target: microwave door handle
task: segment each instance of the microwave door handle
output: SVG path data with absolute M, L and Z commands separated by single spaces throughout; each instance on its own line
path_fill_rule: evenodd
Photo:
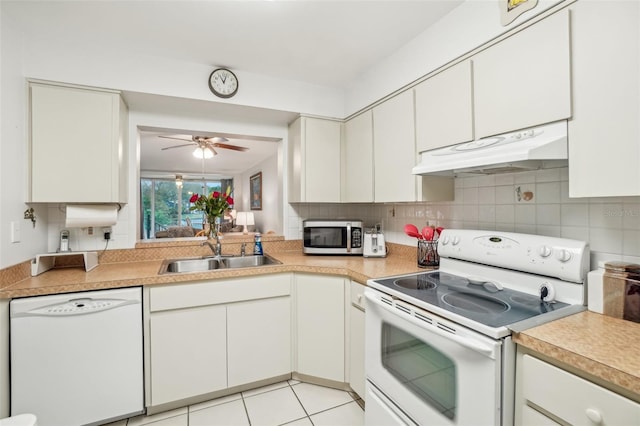
M 347 240 L 346 249 L 347 253 L 350 253 L 351 251 L 351 223 L 347 223 Z
M 415 318 L 415 317 L 397 309 L 393 309 L 388 305 L 380 301 L 369 294 L 365 293 L 365 296 L 368 301 L 377 305 L 388 312 L 400 317 L 421 328 L 447 339 L 455 342 L 467 348 L 475 351 L 495 360 L 494 349 L 474 340 L 444 331 L 434 326 L 430 327 L 425 323 Z

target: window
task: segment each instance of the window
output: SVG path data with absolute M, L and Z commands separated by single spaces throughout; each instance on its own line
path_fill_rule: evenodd
M 169 226 L 190 226 L 198 230 L 203 228 L 204 214 L 199 211 L 190 211 L 189 199 L 194 193 L 203 194 L 209 194 L 214 191 L 226 191 L 227 186 L 232 186 L 233 180 L 229 179 L 213 180 L 184 180 L 182 188 L 176 187 L 176 181 L 171 179 L 164 179 L 142 178 L 140 182 L 141 200 L 141 239 L 156 238 L 156 234 L 166 230 Z

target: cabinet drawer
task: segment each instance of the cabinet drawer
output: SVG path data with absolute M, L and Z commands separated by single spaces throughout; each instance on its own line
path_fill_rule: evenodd
M 525 399 L 539 406 L 558 417 L 571 424 L 588 424 L 623 425 L 640 424 L 640 404 L 630 400 L 574 375 L 528 355 L 524 355 L 523 360 L 523 395 Z M 599 416 L 601 421 L 596 421 Z
M 149 298 L 151 312 L 227 303 L 291 295 L 291 274 L 276 274 L 257 277 L 229 279 L 217 281 L 205 281 L 161 287 L 154 287 L 150 289 Z

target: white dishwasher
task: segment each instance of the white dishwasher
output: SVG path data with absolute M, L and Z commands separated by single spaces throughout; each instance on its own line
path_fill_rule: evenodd
M 10 303 L 11 401 L 11 414 L 32 413 L 38 417 L 38 426 L 66 426 L 99 424 L 144 413 L 143 370 L 142 293 L 140 287 L 129 288 L 14 299 Z

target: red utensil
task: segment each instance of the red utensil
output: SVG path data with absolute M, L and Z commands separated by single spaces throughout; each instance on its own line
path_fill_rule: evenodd
M 436 232 L 437 234 L 433 236 L 436 238 L 436 239 L 440 237 L 441 234 L 444 229 L 443 227 L 436 227 Z
M 412 224 L 406 224 L 404 227 L 404 231 L 406 235 L 416 238 L 421 239 L 422 237 L 418 230 L 416 226 Z
M 433 228 L 429 226 L 424 226 L 421 232 L 423 239 L 427 240 L 428 241 L 432 241 L 434 237 L 434 230 Z

